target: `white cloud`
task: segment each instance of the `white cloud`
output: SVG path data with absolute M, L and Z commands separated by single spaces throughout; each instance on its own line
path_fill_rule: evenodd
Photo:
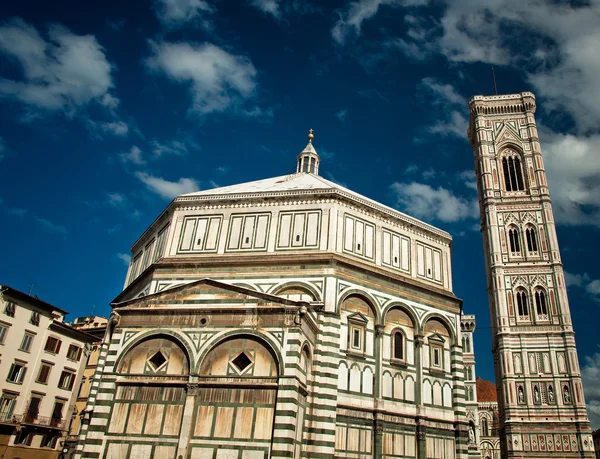
M 469 219 L 476 218 L 478 214 L 477 200 L 473 199 L 468 199 L 455 195 L 452 191 L 442 187 L 435 188 L 427 184 L 414 182 L 406 183 L 401 183 L 395 182 L 390 187 L 396 199 L 396 205 L 399 209 L 408 214 L 416 217 L 430 220 L 434 219 L 444 222 L 456 222 Z
M 132 164 L 140 166 L 146 164 L 146 161 L 144 160 L 142 150 L 138 147 L 134 145 L 127 153 L 123 153 L 119 154 L 121 161 L 126 164 Z
M 468 126 L 468 102 L 452 85 L 439 82 L 432 78 L 428 77 L 421 80 L 420 86 L 430 98 L 431 105 L 437 106 L 443 108 L 437 112 L 442 113 L 442 118 L 427 128 L 428 133 L 446 136 L 454 136 L 466 140 L 466 134 Z
M 52 233 L 56 233 L 61 235 L 66 236 L 68 232 L 66 228 L 62 225 L 58 225 L 48 220 L 35 216 L 34 218 L 42 227 L 45 230 Z
M 185 24 L 191 22 L 196 23 L 205 28 L 211 28 L 212 25 L 210 19 L 211 15 L 216 11 L 214 7 L 210 2 L 203 0 L 156 0 L 155 3 L 156 14 L 161 23 L 165 26 L 173 28 L 180 27 Z
M 118 208 L 122 208 L 126 205 L 127 201 L 126 197 L 123 194 L 115 192 L 112 192 L 107 194 L 107 201 L 110 206 Z
M 113 84 L 111 76 L 111 66 L 106 57 L 103 49 L 93 35 L 78 36 L 61 25 L 51 25 L 48 30 L 48 41 L 44 40 L 34 27 L 20 19 L 14 19 L 0 27 L 0 52 L 18 62 L 22 68 L 23 78 L 18 81 L 0 77 L 0 97 L 14 98 L 33 108 L 52 110 L 63 110 L 71 115 L 77 107 L 86 105 L 95 100 L 101 102 Z
M 207 114 L 213 112 L 221 112 L 237 106 L 245 100 L 253 97 L 257 86 L 256 79 L 257 71 L 248 57 L 232 54 L 219 47 L 209 43 L 200 44 L 188 43 L 151 42 L 153 55 L 147 60 L 148 67 L 153 70 L 164 74 L 175 81 L 189 85 L 193 98 L 192 110 L 200 114 Z
M 278 19 L 281 17 L 280 5 L 278 0 L 250 0 L 250 4 L 256 8 L 267 14 L 269 14 Z
M 200 189 L 199 185 L 196 180 L 189 178 L 181 178 L 175 182 L 168 181 L 160 177 L 156 177 L 144 172 L 136 172 L 136 177 L 146 185 L 148 189 L 161 196 L 167 199 L 172 199 L 182 194 L 195 192 Z
M 348 112 L 348 110 L 346 109 L 342 109 L 336 113 L 336 116 L 342 123 L 345 122 Z
M 579 274 L 575 274 L 569 273 L 565 271 L 564 274 L 567 287 L 577 287 L 583 289 L 588 295 L 597 300 L 600 301 L 600 279 L 591 279 L 587 273 Z
M 117 253 L 115 256 L 124 263 L 125 266 L 129 266 L 131 259 L 131 255 L 124 253 Z
M 151 142 L 153 152 L 156 157 L 160 157 L 164 155 L 175 155 L 179 156 L 184 155 L 188 153 L 188 149 L 185 143 L 180 141 L 173 140 L 167 143 L 163 144 L 155 140 Z
M 114 121 L 112 122 L 103 122 L 101 125 L 102 130 L 109 133 L 119 136 L 124 136 L 128 134 L 129 129 L 128 125 L 122 121 Z
M 543 155 L 557 223 L 563 225 L 591 225 L 600 226 L 600 135 L 578 136 L 567 134 L 558 134 L 541 127 L 540 134 Z
M 600 379 L 600 353 L 596 353 L 592 356 L 587 356 L 585 359 L 585 364 L 582 368 L 582 379 L 588 415 L 592 425 L 592 429 L 596 429 L 600 428 L 600 386 L 598 382 Z
M 440 22 L 413 21 L 409 26 L 407 37 L 401 38 L 405 45 L 397 47 L 410 55 L 414 47 L 425 47 L 429 51 L 443 53 L 450 61 L 468 63 L 482 62 L 488 64 L 510 65 L 523 70 L 537 93 L 544 97 L 544 108 L 567 112 L 574 120 L 580 132 L 596 131 L 600 122 L 600 89 L 597 84 L 597 76 L 600 71 L 600 54 L 596 51 L 600 45 L 600 29 L 597 24 L 600 13 L 600 1 L 585 2 L 575 5 L 559 2 L 542 2 L 535 0 L 482 0 L 475 2 L 468 0 L 449 1 Z
M 386 6 L 395 7 L 401 7 L 418 6 L 428 3 L 428 0 L 359 0 L 351 3 L 347 10 L 339 14 L 339 18 L 331 32 L 333 39 L 342 46 L 351 35 L 360 35 L 362 23 L 376 15 L 380 7 Z

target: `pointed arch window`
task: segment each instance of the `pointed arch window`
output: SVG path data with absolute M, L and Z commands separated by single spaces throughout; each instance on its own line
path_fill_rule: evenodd
M 523 178 L 521 161 L 516 155 L 505 156 L 502 160 L 502 165 L 506 191 L 524 191 L 524 183 Z
M 520 253 L 521 250 L 520 245 L 520 241 L 519 232 L 517 228 L 515 227 L 511 227 L 508 232 L 509 238 L 510 247 L 510 251 L 513 253 Z
M 481 421 L 481 435 L 484 436 L 489 436 L 489 428 L 488 419 L 486 418 L 482 418 Z
M 517 307 L 518 313 L 519 318 L 524 319 L 528 319 L 529 313 L 528 303 L 527 299 L 527 295 L 525 291 L 520 290 L 516 292 Z
M 525 231 L 528 252 L 537 252 L 538 250 L 538 246 L 536 232 L 535 228 L 531 227 L 527 227 Z
M 539 289 L 535 292 L 535 296 L 536 310 L 538 316 L 547 316 L 548 312 L 547 308 L 547 304 L 545 292 L 541 289 Z

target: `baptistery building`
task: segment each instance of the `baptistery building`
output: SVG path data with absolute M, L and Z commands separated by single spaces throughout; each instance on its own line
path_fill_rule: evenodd
M 452 292 L 451 249 L 453 240 L 448 233 L 320 177 L 320 159 L 310 134 L 308 143 L 297 159 L 296 173 L 178 196 L 135 243 L 124 288 L 112 304 L 112 312 L 82 421 L 77 457 L 110 459 L 131 458 L 192 459 L 343 458 L 457 458 L 478 457 L 472 422 L 467 419 L 466 388 L 475 382 L 465 383 L 461 321 L 462 302 Z

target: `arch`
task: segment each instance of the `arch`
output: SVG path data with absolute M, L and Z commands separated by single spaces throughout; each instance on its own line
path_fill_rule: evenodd
M 136 346 L 144 341 L 162 336 L 173 341 L 180 346 L 188 361 L 189 370 L 189 374 L 194 374 L 195 369 L 193 365 L 193 361 L 191 357 L 193 356 L 193 350 L 185 341 L 182 336 L 170 330 L 159 329 L 143 333 L 136 337 L 122 349 L 120 354 L 118 355 L 113 367 L 114 369 L 119 368 L 124 357 Z
M 382 396 L 385 397 L 391 398 L 393 395 L 393 378 L 391 374 L 391 372 L 387 370 L 383 372 L 382 377 Z
M 276 363 L 279 377 L 281 377 L 285 374 L 283 360 L 281 353 L 278 347 L 272 339 L 253 330 L 241 329 L 243 330 L 232 330 L 215 336 L 206 343 L 205 344 L 202 351 L 199 356 L 198 362 L 195 368 L 196 375 L 199 370 L 206 356 L 215 348 L 223 342 L 233 337 L 240 338 L 253 338 L 263 343 L 271 353 Z
M 446 407 L 452 407 L 453 403 L 452 402 L 452 389 L 450 384 L 446 383 L 443 386 L 443 406 Z
M 407 375 L 405 379 L 404 380 L 404 399 L 408 401 L 415 401 L 415 380 L 411 375 Z
M 296 289 L 301 290 L 312 297 L 312 301 L 320 301 L 320 295 L 318 291 L 312 286 L 308 284 L 300 282 L 294 281 L 290 281 L 292 282 L 287 282 L 276 287 L 271 294 L 278 296 L 286 290 L 291 289 Z
M 338 301 L 337 312 L 339 315 L 343 307 L 345 301 L 352 297 L 358 298 L 365 302 L 369 307 L 373 315 L 376 324 L 380 323 L 381 316 L 380 316 L 376 301 L 369 293 L 361 290 L 355 289 L 349 289 L 342 294 Z
M 349 369 L 345 361 L 341 361 L 338 368 L 338 389 L 343 390 L 348 390 L 349 380 Z
M 384 318 L 384 322 L 387 322 L 388 313 L 393 309 L 399 309 L 405 313 L 412 322 L 413 329 L 416 329 L 418 322 L 417 316 L 410 306 L 404 303 L 400 302 L 392 302 L 386 306 L 382 313 L 382 317 Z
M 349 379 L 348 390 L 355 392 L 361 392 L 362 378 L 362 370 L 358 364 L 353 364 L 349 370 Z
M 310 382 L 312 374 L 312 355 L 311 350 L 309 344 L 305 342 L 301 347 L 300 360 L 300 368 L 303 373 L 304 371 L 304 383 L 307 384 Z
M 261 378 L 266 377 L 279 377 L 277 357 L 262 340 L 253 336 L 241 335 L 235 335 L 221 341 L 206 354 L 200 363 L 199 372 L 200 376 L 220 376 Z
M 428 322 L 432 320 L 436 320 L 442 324 L 445 328 L 448 334 L 450 345 L 456 344 L 456 336 L 454 330 L 450 321 L 444 316 L 436 312 L 431 312 L 423 318 L 422 323 L 423 324 L 420 331 L 424 334 L 426 331 Z

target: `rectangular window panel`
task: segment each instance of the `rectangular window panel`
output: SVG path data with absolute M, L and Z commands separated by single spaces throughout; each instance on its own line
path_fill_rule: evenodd
M 206 230 L 208 226 L 209 218 L 198 218 L 197 222 L 195 235 L 193 239 L 193 251 L 202 251 L 206 243 Z
M 230 438 L 231 434 L 233 417 L 233 408 L 225 407 L 217 407 L 216 420 L 215 422 L 214 437 L 226 438 Z
M 34 336 L 28 333 L 25 333 L 24 335 L 19 349 L 26 352 L 29 352 Z
M 158 259 L 163 257 L 165 251 L 166 243 L 166 239 L 168 231 L 169 226 L 168 225 L 162 229 L 159 233 L 157 237 L 156 246 L 154 253 L 154 260 L 152 261 L 157 261 Z
M 292 233 L 292 246 L 299 247 L 304 245 L 304 234 L 305 218 L 305 214 L 299 213 L 294 216 L 294 221 Z
M 344 239 L 344 250 L 351 252 L 353 251 L 354 225 L 354 219 L 346 216 L 345 220 L 344 233 L 345 238 Z
M 245 218 L 243 230 L 242 237 L 241 247 L 247 249 L 252 248 L 255 228 L 256 222 L 256 216 L 249 216 Z
M 196 421 L 194 432 L 194 437 L 211 437 L 211 430 L 213 423 L 213 419 L 215 407 L 213 406 L 199 406 Z
M 180 245 L 180 251 L 187 251 L 191 250 L 192 244 L 192 239 L 194 234 L 195 226 L 198 220 L 194 219 L 185 219 L 184 223 Z
M 286 248 L 290 246 L 290 234 L 291 230 L 292 214 L 280 214 L 279 225 L 279 235 L 278 248 Z
M 306 231 L 306 238 L 305 245 L 308 247 L 316 247 L 318 246 L 320 226 L 319 224 L 320 220 L 320 212 L 312 212 L 308 214 L 307 228 Z
M 231 226 L 229 238 L 228 249 L 236 249 L 240 248 L 240 239 L 242 226 L 244 219 L 242 216 L 231 217 L 230 224 Z
M 4 344 L 6 337 L 8 333 L 9 328 L 8 326 L 0 325 L 0 344 Z
M 144 435 L 160 435 L 160 431 L 163 424 L 163 417 L 165 405 L 157 404 L 152 404 L 148 406 L 146 421 L 144 429 Z
M 207 234 L 205 237 L 206 241 L 205 250 L 210 251 L 216 251 L 217 249 L 220 232 L 222 219 L 221 217 L 212 217 L 210 221 Z
M 265 249 L 268 237 L 268 230 L 269 216 L 265 215 L 258 216 L 257 225 L 255 236 L 255 241 L 254 248 L 259 249 Z

